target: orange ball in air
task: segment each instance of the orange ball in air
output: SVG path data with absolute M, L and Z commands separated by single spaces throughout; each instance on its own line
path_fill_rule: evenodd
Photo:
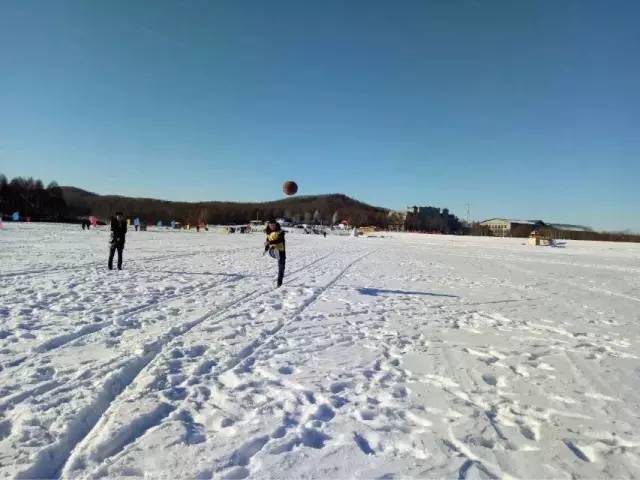
M 283 185 L 283 192 L 287 195 L 293 195 L 297 193 L 298 189 L 298 187 L 296 183 L 292 181 L 286 181 Z

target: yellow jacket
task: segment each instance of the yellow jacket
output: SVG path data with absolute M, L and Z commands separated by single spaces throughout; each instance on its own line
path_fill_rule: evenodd
M 281 252 L 285 252 L 285 248 L 284 231 L 275 231 L 273 232 L 267 233 L 267 240 L 269 247 L 275 248 Z

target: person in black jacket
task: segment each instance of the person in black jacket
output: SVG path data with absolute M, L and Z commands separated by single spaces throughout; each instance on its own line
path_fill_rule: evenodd
M 116 249 L 118 253 L 118 269 L 122 270 L 122 256 L 125 243 L 125 234 L 126 236 L 128 226 L 122 212 L 116 212 L 115 217 L 112 217 L 111 222 L 110 250 L 108 264 L 109 271 L 113 269 L 113 259 Z
M 269 219 L 265 232 L 267 238 L 265 244 L 265 252 L 271 250 L 275 253 L 278 260 L 278 269 L 277 286 L 280 287 L 283 282 L 286 260 L 285 237 L 285 233 L 281 228 L 279 223 L 274 219 Z

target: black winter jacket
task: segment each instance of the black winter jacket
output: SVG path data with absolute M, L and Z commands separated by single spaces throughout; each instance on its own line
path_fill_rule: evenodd
M 118 221 L 116 217 L 112 217 L 111 222 L 111 229 L 110 246 L 123 248 L 125 244 L 125 236 L 127 232 L 128 226 L 125 218 L 121 219 L 123 220 Z

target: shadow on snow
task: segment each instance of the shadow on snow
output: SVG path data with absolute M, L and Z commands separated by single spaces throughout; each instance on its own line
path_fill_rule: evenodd
M 375 296 L 383 294 L 411 295 L 426 296 L 447 297 L 456 298 L 460 298 L 455 295 L 435 293 L 429 292 L 409 291 L 401 290 L 381 289 L 371 288 L 357 288 L 358 292 L 364 295 Z

